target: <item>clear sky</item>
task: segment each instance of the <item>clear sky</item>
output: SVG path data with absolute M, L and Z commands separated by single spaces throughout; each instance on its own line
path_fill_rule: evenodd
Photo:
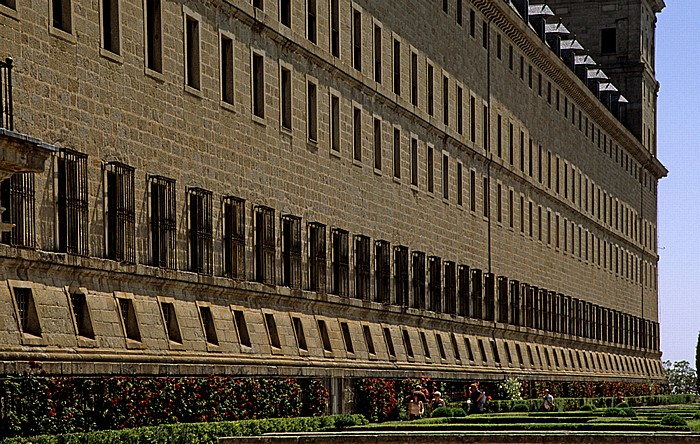
M 661 86 L 658 104 L 658 157 L 670 172 L 659 184 L 659 223 L 658 236 L 660 260 L 659 273 L 659 305 L 662 359 L 671 361 L 688 360 L 695 369 L 695 349 L 700 328 L 700 152 L 697 141 L 700 127 L 700 0 L 665 0 L 667 6 L 658 16 L 656 73 Z

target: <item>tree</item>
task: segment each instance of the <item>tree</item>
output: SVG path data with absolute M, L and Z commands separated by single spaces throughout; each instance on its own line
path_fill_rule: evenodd
M 673 393 L 693 394 L 697 393 L 697 379 L 696 370 L 690 367 L 690 363 L 684 360 L 672 362 L 668 360 L 663 363 L 665 373 L 671 387 Z

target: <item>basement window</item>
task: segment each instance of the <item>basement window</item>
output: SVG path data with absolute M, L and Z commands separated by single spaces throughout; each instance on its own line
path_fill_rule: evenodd
M 242 346 L 251 347 L 251 342 L 250 337 L 245 318 L 243 311 L 239 310 L 234 310 L 233 312 L 235 325 L 239 340 L 239 341 Z
M 13 288 L 13 290 L 20 327 L 22 333 L 40 337 L 42 336 L 42 332 L 32 291 L 30 288 Z

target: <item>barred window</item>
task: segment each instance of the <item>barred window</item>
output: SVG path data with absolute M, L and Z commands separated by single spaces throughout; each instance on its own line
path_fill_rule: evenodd
M 212 192 L 199 188 L 189 188 L 188 193 L 189 215 L 189 236 L 190 270 L 198 273 L 207 274 L 212 274 L 212 236 L 213 232 L 212 215 Z
M 394 249 L 394 274 L 396 294 L 395 300 L 395 304 L 404 307 L 408 307 L 409 275 L 408 248 L 404 246 L 396 246 Z
M 469 297 L 470 284 L 469 281 L 469 267 L 465 265 L 460 265 L 458 268 L 458 285 L 459 285 L 457 297 L 457 314 L 460 316 L 470 316 Z
M 457 313 L 456 308 L 456 267 L 455 263 L 451 261 L 444 261 L 444 294 L 445 302 L 444 311 L 449 314 L 454 315 Z
M 85 256 L 88 256 L 88 195 L 87 172 L 87 155 L 63 147 L 58 154 L 58 251 Z
M 442 293 L 441 262 L 441 258 L 436 256 L 428 256 L 429 280 L 429 310 L 436 312 L 442 312 Z
M 106 221 L 106 258 L 129 263 L 135 263 L 136 258 L 135 247 L 135 215 L 134 168 L 118 162 L 112 162 L 105 165 L 105 199 Z
M 510 323 L 517 326 L 521 325 L 521 295 L 520 291 L 521 287 L 520 282 L 512 279 L 509 283 L 510 293 L 509 297 L 510 309 Z
M 276 252 L 275 233 L 274 209 L 258 205 L 255 209 L 255 241 L 256 263 L 256 281 L 270 285 L 274 285 L 275 281 L 275 256 Z M 299 257 L 301 252 L 299 248 Z
M 211 308 L 208 306 L 199 306 L 199 311 L 203 329 L 205 334 L 206 342 L 213 345 L 219 345 L 218 337 Z
M 368 300 L 370 293 L 370 272 L 371 268 L 370 257 L 370 241 L 369 237 L 362 235 L 357 235 L 354 237 L 355 249 L 355 297 L 359 299 Z
M 21 332 L 25 334 L 29 334 L 40 337 L 42 336 L 42 331 L 33 295 L 32 289 L 28 288 L 23 288 L 13 287 L 13 291 L 17 312 L 18 319 L 20 326 Z
M 332 293 L 342 296 L 348 296 L 349 278 L 349 264 L 348 231 L 336 228 L 332 230 Z
M 483 292 L 482 271 L 478 269 L 473 269 L 471 272 L 471 310 L 470 317 L 477 319 L 482 319 L 483 315 Z
M 421 309 L 425 309 L 425 253 L 421 252 L 413 252 L 412 257 L 412 278 L 413 308 Z
M 509 318 L 508 307 L 509 300 L 508 299 L 508 279 L 500 275 L 497 280 L 498 286 L 498 292 L 497 296 L 498 306 L 498 322 L 503 323 L 508 323 Z
M 0 206 L 5 208 L 0 222 L 13 225 L 11 231 L 3 233 L 0 238 L 2 243 L 20 247 L 35 248 L 35 206 L 34 173 L 18 173 L 0 183 Z
M 176 211 L 175 188 L 175 180 L 159 176 L 149 176 L 150 188 L 150 214 L 151 236 L 151 251 L 152 265 L 171 269 L 175 269 L 176 265 Z
M 118 298 L 118 303 L 123 324 L 125 334 L 127 338 L 136 341 L 141 341 L 140 331 L 133 302 L 133 299 L 123 298 Z
M 390 288 L 391 290 L 390 279 L 391 270 L 390 261 L 390 243 L 383 240 L 379 240 L 375 242 L 375 281 L 376 301 L 378 302 L 387 304 L 390 303 Z
M 282 285 L 297 289 L 301 288 L 301 255 L 302 251 L 301 242 L 301 218 L 294 216 L 286 215 L 282 217 Z M 274 249 L 272 256 L 274 261 Z
M 182 339 L 174 305 L 173 303 L 165 302 L 161 302 L 160 304 L 168 340 L 182 345 Z
M 245 276 L 245 200 L 231 196 L 223 197 L 223 272 L 225 276 L 237 279 L 243 279 Z
M 326 255 L 326 225 L 314 222 L 309 224 L 309 271 L 310 275 L 309 284 L 309 289 L 313 291 L 322 292 L 326 292 L 326 266 L 327 262 Z

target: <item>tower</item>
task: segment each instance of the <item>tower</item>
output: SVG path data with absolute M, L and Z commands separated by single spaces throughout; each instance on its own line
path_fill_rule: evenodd
M 547 0 L 548 4 L 567 27 L 575 34 L 577 39 L 594 59 L 599 64 L 629 102 L 625 123 L 629 129 L 652 155 L 656 157 L 656 113 L 659 85 L 655 76 L 655 40 L 656 16 L 665 6 L 664 0 Z

